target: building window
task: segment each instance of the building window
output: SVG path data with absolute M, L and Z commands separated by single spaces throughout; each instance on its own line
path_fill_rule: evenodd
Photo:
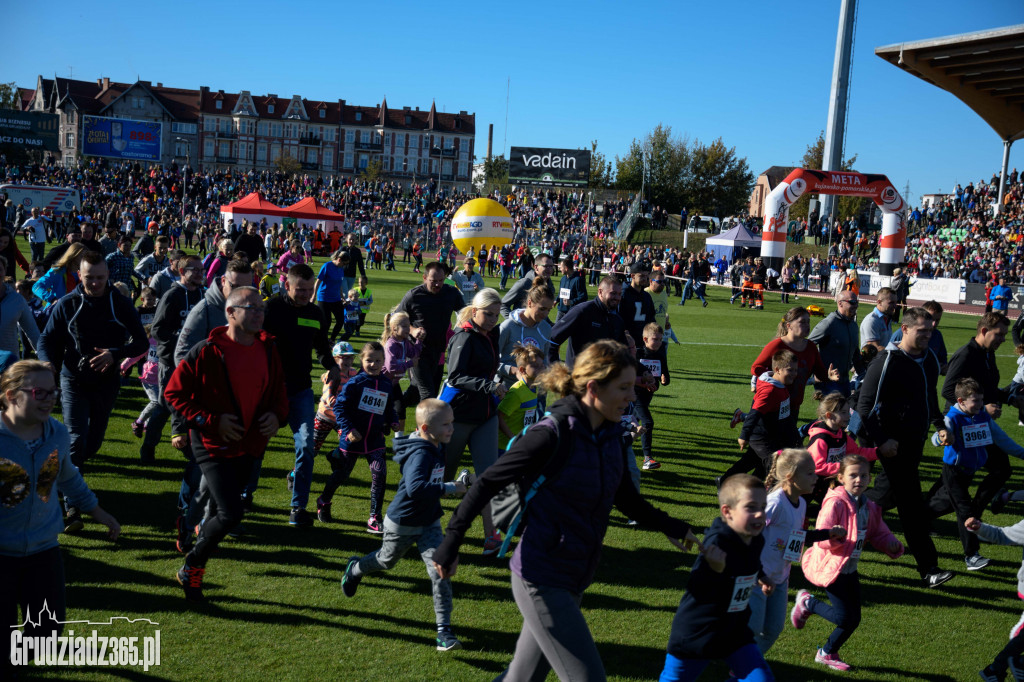
M 353 155 L 350 151 L 344 154 L 344 168 L 352 169 L 353 165 Z
M 214 157 L 214 144 L 213 140 L 206 140 L 204 144 L 204 156 L 209 157 Z
M 65 147 L 70 148 L 74 148 L 75 146 L 74 137 L 74 133 L 66 133 L 65 140 Z
M 359 165 L 358 167 L 361 172 L 366 169 L 368 165 L 369 160 L 367 155 L 360 155 L 358 160 Z
M 196 134 L 199 126 L 195 123 L 184 123 L 174 122 L 172 125 L 172 133 L 179 134 Z
M 326 118 L 326 112 L 324 109 L 320 109 L 319 112 L 319 117 L 322 119 Z
M 468 160 L 469 156 L 469 152 L 468 143 L 462 139 L 460 147 L 460 159 L 464 160 Z
M 345 143 L 354 143 L 355 139 L 355 131 L 350 129 L 345 131 Z
M 323 155 L 323 164 L 325 168 L 332 169 L 333 167 L 333 150 L 329 149 L 325 149 Z
M 144 109 L 146 105 L 146 98 L 142 97 L 132 97 L 132 109 Z
M 360 112 L 356 112 L 355 115 L 355 120 L 357 121 L 361 121 L 362 119 L 362 113 Z
M 175 142 L 175 157 L 181 157 L 183 158 L 188 156 L 190 151 L 190 145 L 187 143 L 179 142 Z
M 323 140 L 327 142 L 334 142 L 335 138 L 335 130 L 332 128 L 323 129 Z
M 460 160 L 458 168 L 458 175 L 461 177 L 465 177 L 467 174 L 467 166 L 468 166 L 467 162 L 461 161 Z
M 424 150 L 425 149 L 429 148 L 430 144 L 430 136 L 425 134 L 420 136 L 422 141 L 421 146 Z
M 267 110 L 269 114 L 273 114 L 275 112 L 275 108 L 273 104 L 269 104 L 267 108 Z
M 384 143 L 386 146 L 390 146 L 391 142 L 391 134 L 392 133 L 388 132 L 384 134 Z
M 362 143 L 369 143 L 370 141 L 370 135 L 369 131 L 361 131 L 361 135 L 360 138 Z
M 280 123 L 272 123 L 271 126 L 272 133 L 270 134 L 274 137 L 281 137 L 281 133 L 282 127 Z
M 220 111 L 223 107 L 223 101 L 221 100 L 216 100 L 215 103 L 215 108 Z
M 407 125 L 411 125 L 412 121 L 412 116 L 407 114 L 406 116 L 405 114 L 405 124 Z
M 400 133 L 395 133 L 395 144 L 396 148 L 401 148 L 405 146 L 405 135 Z
M 267 146 L 264 144 L 259 144 L 257 147 L 257 160 L 261 162 L 266 162 L 267 156 Z
M 273 162 L 277 161 L 281 154 L 281 150 L 279 145 L 274 145 L 271 149 L 271 161 Z
M 262 136 L 267 136 L 270 132 L 270 126 L 269 122 L 259 122 L 258 127 L 258 134 Z

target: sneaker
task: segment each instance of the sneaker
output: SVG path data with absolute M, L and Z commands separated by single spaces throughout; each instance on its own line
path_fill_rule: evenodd
M 299 528 L 306 528 L 312 526 L 314 522 L 310 514 L 304 509 L 304 508 L 292 507 L 290 514 L 289 525 Z
M 734 428 L 745 419 L 745 416 L 741 409 L 737 408 L 734 412 L 730 421 L 730 428 Z
M 191 550 L 192 544 L 190 534 L 185 525 L 185 516 L 178 516 L 175 521 L 176 533 L 176 548 L 179 553 L 186 554 Z
M 242 505 L 243 513 L 247 514 L 253 511 L 253 499 L 251 496 L 243 495 L 242 498 Z
M 227 532 L 227 536 L 236 539 L 244 536 L 248 533 L 247 528 L 243 523 L 238 523 L 236 526 Z
M 639 524 L 636 520 L 632 519 L 628 519 L 626 523 L 627 526 L 633 527 L 637 527 L 640 525 Z
M 976 554 L 965 558 L 966 568 L 970 571 L 974 571 L 982 569 L 989 565 L 990 560 L 980 554 Z
M 942 571 L 936 568 L 924 577 L 925 586 L 931 588 L 937 587 L 947 582 L 954 577 L 954 573 L 950 571 Z
M 1007 489 L 1003 488 L 993 497 L 991 504 L 991 511 L 995 514 L 1000 514 L 1004 510 L 1008 498 L 1003 496 L 1009 495 Z
M 317 506 L 317 517 L 320 522 L 325 523 L 329 523 L 332 521 L 331 510 L 331 502 L 323 502 L 322 498 L 318 498 L 316 502 Z
M 1009 659 L 1008 668 L 1012 677 L 1015 682 L 1024 682 L 1024 661 L 1018 656 L 1014 656 Z
M 655 470 L 661 467 L 660 463 L 652 458 L 649 458 L 644 461 L 642 468 L 645 470 Z
M 438 630 L 436 641 L 436 647 L 437 651 L 447 651 L 461 649 L 462 645 L 461 643 L 449 629 Z
M 362 576 L 355 576 L 351 575 L 352 569 L 361 558 L 356 556 L 351 556 L 347 564 L 345 571 L 341 580 L 341 585 L 344 596 L 352 598 L 356 593 L 357 588 Z
M 1012 627 L 1010 632 L 1009 639 L 1013 639 L 1020 634 L 1024 628 L 1024 614 L 1022 614 L 1020 618 L 1016 624 Z
M 383 534 L 384 530 L 383 531 L 382 521 L 379 516 L 371 516 L 367 522 L 367 532 L 374 534 Z
M 708 305 L 708 301 L 704 300 L 702 304 L 702 307 L 707 307 Z
M 815 658 L 815 662 L 820 663 L 833 669 L 839 671 L 849 671 L 851 666 L 840 660 L 838 656 L 834 654 L 826 654 L 822 649 L 818 649 Z
M 64 533 L 69 534 L 74 534 L 80 532 L 85 526 L 79 511 L 76 507 L 70 506 L 66 509 Z
M 979 676 L 986 682 L 1004 682 L 1004 676 L 996 674 L 990 665 L 989 666 L 979 672 Z
M 791 611 L 790 618 L 791 623 L 795 629 L 802 629 L 805 625 L 807 620 L 812 613 L 808 608 L 807 603 L 812 596 L 810 592 L 806 590 L 800 590 L 797 594 L 794 607 Z
M 496 555 L 500 549 L 503 541 L 500 531 L 495 530 L 493 534 L 485 539 L 484 546 L 482 553 L 483 556 L 489 556 Z
M 205 572 L 205 568 L 191 567 L 185 564 L 176 573 L 177 580 L 183 587 L 186 600 L 194 602 L 204 602 L 204 597 L 202 591 L 202 582 Z
M 286 484 L 288 492 L 293 492 L 295 485 L 295 477 L 294 470 L 289 472 L 286 476 Z
M 136 438 L 140 438 L 144 436 L 145 430 L 145 425 L 136 420 L 133 422 L 131 427 L 132 433 Z

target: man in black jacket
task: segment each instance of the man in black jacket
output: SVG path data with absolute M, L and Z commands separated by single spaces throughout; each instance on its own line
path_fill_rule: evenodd
M 919 469 L 930 426 L 935 426 L 940 444 L 948 444 L 949 438 L 939 406 L 936 388 L 940 369 L 938 360 L 928 346 L 934 322 L 929 312 L 923 308 L 910 308 L 904 314 L 902 326 L 903 338 L 897 348 L 881 352 L 867 369 L 859 394 L 857 410 L 863 422 L 863 435 L 879 446 L 891 438 L 898 442 L 897 455 L 880 459 L 883 469 L 866 495 L 885 508 L 895 506 L 903 525 L 907 546 L 915 558 L 918 570 L 927 587 L 937 587 L 953 577 L 953 573 L 939 569 L 937 551 L 931 538 L 928 511 L 922 495 Z
M 423 347 L 418 364 L 410 370 L 410 380 L 419 392 L 420 400 L 437 396 L 441 377 L 440 359 L 445 350 L 448 330 L 452 314 L 464 307 L 463 296 L 457 288 L 445 284 L 445 269 L 439 262 L 431 262 L 424 269 L 423 284 L 410 289 L 400 302 L 396 310 L 408 313 L 414 335 L 422 341 Z
M 356 284 L 356 271 L 358 270 L 360 277 L 366 277 L 363 254 L 356 242 L 356 235 L 353 233 L 349 233 L 346 238 L 346 242 L 338 252 L 344 261 L 344 255 L 348 255 L 348 263 L 344 268 L 344 277 L 342 285 L 342 292 L 346 295 Z
M 606 276 L 600 282 L 596 298 L 574 307 L 554 325 L 550 335 L 549 358 L 551 362 L 559 362 L 559 347 L 566 341 L 570 341 L 565 356 L 565 363 L 572 367 L 574 357 L 580 353 L 586 345 L 600 339 L 606 338 L 627 344 L 625 324 L 618 312 L 620 302 L 622 298 L 622 286 L 618 279 L 612 276 Z
M 70 435 L 70 452 L 72 463 L 84 473 L 85 462 L 97 453 L 104 439 L 106 427 L 120 388 L 119 364 L 123 359 L 140 355 L 148 349 L 148 340 L 137 313 L 129 300 L 108 284 L 109 272 L 102 253 L 88 251 L 83 254 L 80 270 L 81 284 L 55 304 L 46 326 L 39 338 L 37 349 L 40 360 L 50 363 L 60 374 L 63 419 Z M 65 522 L 65 532 L 78 532 L 83 526 L 78 509 L 69 506 Z
M 327 334 L 327 323 L 321 309 L 311 302 L 316 282 L 314 272 L 307 264 L 297 264 L 288 271 L 281 295 L 269 299 L 263 328 L 275 337 L 283 365 L 288 403 L 288 422 L 293 434 L 295 457 L 294 475 L 289 478 L 292 494 L 290 524 L 296 527 L 309 527 L 314 521 L 306 510 L 313 471 L 315 401 L 311 383 L 312 353 L 316 352 L 319 362 L 324 369 L 330 369 L 334 364 Z M 260 465 L 256 464 L 245 494 L 246 503 L 251 505 L 251 498 L 258 482 Z
M 648 324 L 655 321 L 656 310 L 651 295 L 644 290 L 649 284 L 649 276 L 650 268 L 642 261 L 638 261 L 630 267 L 631 278 L 630 286 L 623 289 L 621 300 L 618 306 L 618 311 L 625 324 L 626 329 L 632 337 L 635 342 L 640 342 L 643 336 L 643 328 Z
M 154 314 L 151 333 L 158 343 L 157 353 L 159 362 L 159 406 L 150 416 L 145 426 L 145 435 L 140 450 L 140 458 L 143 463 L 154 462 L 156 447 L 161 441 L 163 428 L 171 414 L 163 394 L 171 374 L 175 368 L 174 353 L 182 326 L 191 309 L 204 297 L 201 285 L 203 278 L 201 262 L 197 255 L 188 255 L 180 258 L 175 265 L 178 269 L 178 279 L 160 299 Z M 132 430 L 138 434 L 143 426 L 136 422 Z
M 253 222 L 248 223 L 246 231 L 238 236 L 234 241 L 235 253 L 243 252 L 248 255 L 250 263 L 258 260 L 262 261 L 266 261 L 268 256 L 264 242 L 259 233 L 259 225 Z

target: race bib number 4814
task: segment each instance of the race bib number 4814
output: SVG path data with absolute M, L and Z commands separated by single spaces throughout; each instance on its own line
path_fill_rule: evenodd
M 365 411 L 378 415 L 382 415 L 385 410 L 388 396 L 386 392 L 376 390 L 369 388 L 365 388 L 359 402 L 359 409 Z

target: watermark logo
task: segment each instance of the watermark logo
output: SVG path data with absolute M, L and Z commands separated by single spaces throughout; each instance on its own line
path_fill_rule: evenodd
M 106 621 L 94 622 L 86 620 L 60 621 L 45 600 L 34 619 L 31 608 L 27 608 L 24 622 L 11 627 L 10 641 L 11 663 L 17 667 L 33 663 L 44 666 L 106 666 L 113 667 L 142 666 L 145 672 L 151 667 L 160 665 L 160 630 L 155 628 L 150 635 L 126 637 L 100 635 L 96 629 L 80 628 L 78 633 L 73 629 L 67 627 L 64 634 L 57 634 L 64 626 L 108 626 L 118 624 L 143 624 L 157 628 L 160 624 L 142 617 L 134 619 L 123 616 L 114 616 Z M 53 630 L 47 635 L 30 635 L 25 633 L 25 629 L 30 627 L 35 631 Z

